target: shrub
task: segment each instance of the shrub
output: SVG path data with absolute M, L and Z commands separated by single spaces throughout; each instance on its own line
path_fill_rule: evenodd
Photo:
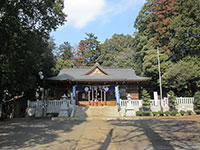
M 198 115 L 200 115 L 200 110 L 195 110 L 195 113 Z
M 171 113 L 172 116 L 176 116 L 178 113 L 179 112 L 175 110 L 174 109 Z
M 170 95 L 169 98 L 169 104 L 170 110 L 175 110 L 176 105 L 177 105 L 176 101 L 176 97 L 174 96 L 174 92 L 170 90 L 168 94 Z
M 151 112 L 149 111 L 144 111 L 142 112 L 143 116 L 150 116 L 151 114 Z
M 164 112 L 162 111 L 158 111 L 158 113 L 160 116 L 164 116 Z
M 158 112 L 152 112 L 153 117 L 154 116 L 157 116 L 158 114 Z
M 169 117 L 170 113 L 169 111 L 165 111 L 164 113 L 167 117 L 168 115 Z
M 188 115 L 192 115 L 192 111 L 190 110 L 188 110 L 187 113 Z
M 186 112 L 182 110 L 181 109 L 180 113 L 183 117 Z
M 144 111 L 146 111 L 150 109 L 150 104 L 151 104 L 149 92 L 148 94 L 147 90 L 143 89 L 142 92 L 142 101 L 143 99 L 142 107 Z
M 143 112 L 144 111 L 136 111 L 136 116 L 142 116 Z
M 58 117 L 59 113 L 51 113 L 51 117 Z
M 196 110 L 200 110 L 200 91 L 197 91 L 194 96 L 194 102 L 195 108 Z

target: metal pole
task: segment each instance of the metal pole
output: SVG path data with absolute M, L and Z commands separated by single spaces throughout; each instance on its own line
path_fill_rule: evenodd
M 160 84 L 160 104 L 162 110 L 162 83 L 161 76 L 160 63 L 159 50 L 157 46 L 157 48 L 158 62 L 159 78 Z
M 45 98 L 45 77 L 43 80 L 43 99 L 42 97 L 43 104 L 42 111 L 42 115 L 44 118 L 44 114 L 45 102 L 44 104 Z

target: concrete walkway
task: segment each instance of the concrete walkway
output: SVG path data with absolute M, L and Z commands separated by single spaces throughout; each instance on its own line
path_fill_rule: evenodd
M 6 150 L 8 149 L 13 150 L 46 150 L 44 149 L 53 150 L 127 150 L 167 150 L 200 149 L 200 119 L 172 119 L 147 119 L 125 120 L 105 120 L 94 118 L 93 119 L 74 121 L 56 121 L 36 119 L 16 119 L 12 121 L 0 122 L 0 150 Z

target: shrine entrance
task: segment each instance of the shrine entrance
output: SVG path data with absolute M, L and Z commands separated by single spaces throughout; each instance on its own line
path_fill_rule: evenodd
M 91 106 L 106 106 L 104 105 L 115 106 L 116 104 L 115 91 L 115 87 L 113 86 L 81 86 L 76 88 L 76 93 L 78 97 L 77 99 L 78 105 L 82 105 L 86 106 L 90 105 Z

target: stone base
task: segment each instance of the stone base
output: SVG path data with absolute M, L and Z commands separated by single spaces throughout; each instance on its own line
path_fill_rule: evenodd
M 136 116 L 136 114 L 134 110 L 135 109 L 126 109 L 126 116 Z
M 59 113 L 58 117 L 69 117 L 68 110 L 61 110 Z

